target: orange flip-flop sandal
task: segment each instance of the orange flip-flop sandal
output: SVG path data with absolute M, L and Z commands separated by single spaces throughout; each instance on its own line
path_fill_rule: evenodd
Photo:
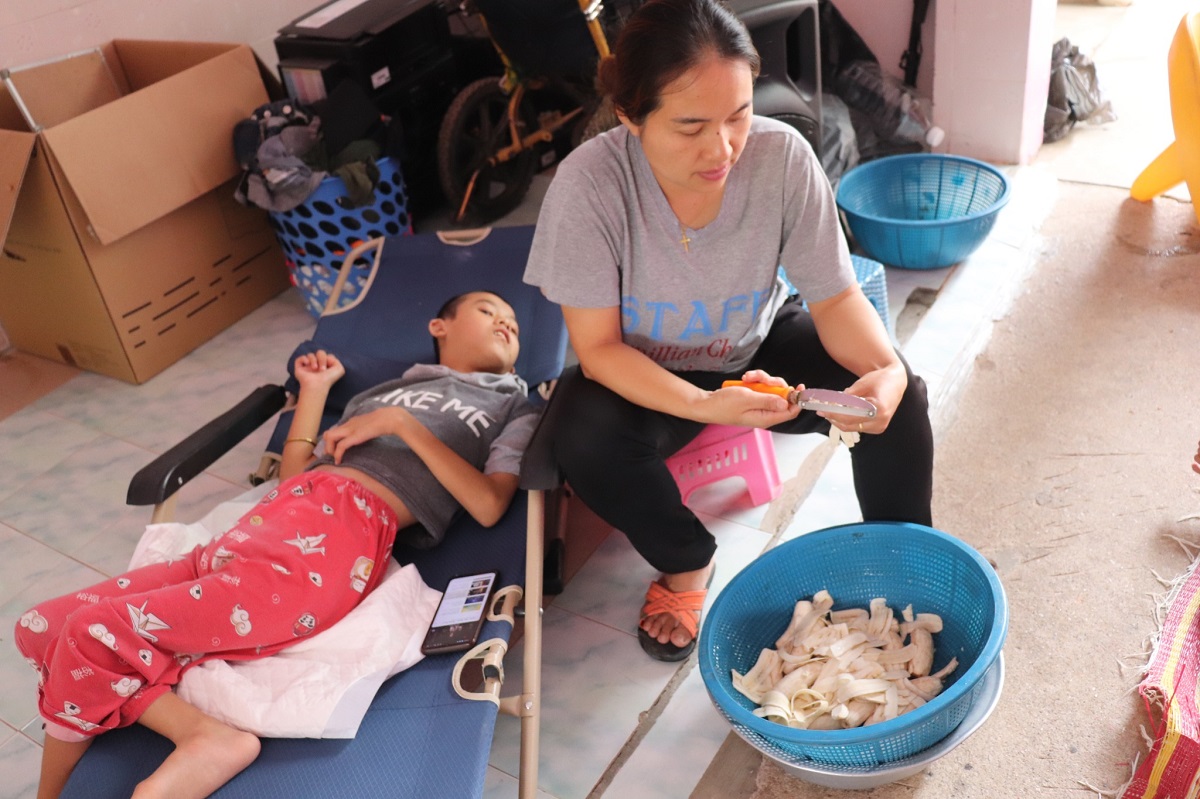
M 692 635 L 691 641 L 680 647 L 669 642 L 662 643 L 639 626 L 638 637 L 640 645 L 647 654 L 660 661 L 673 662 L 683 660 L 695 649 L 701 612 L 712 580 L 713 569 L 710 573 L 705 589 L 676 592 L 670 590 L 657 580 L 651 583 L 647 591 L 640 618 L 662 614 L 670 615 Z

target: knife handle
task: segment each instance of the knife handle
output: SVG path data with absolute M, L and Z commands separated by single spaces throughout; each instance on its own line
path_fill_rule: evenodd
M 737 380 L 727 380 L 722 383 L 722 388 L 735 387 L 743 387 L 761 393 L 768 393 L 777 395 L 783 398 L 789 402 L 795 405 L 797 392 L 793 388 L 785 386 L 777 386 L 763 383 L 753 382 L 748 382 Z

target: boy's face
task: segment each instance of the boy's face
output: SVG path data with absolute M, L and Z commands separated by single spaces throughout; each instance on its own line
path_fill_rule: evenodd
M 462 372 L 476 371 L 503 374 L 512 372 L 519 353 L 518 326 L 513 309 L 501 298 L 489 292 L 471 292 L 462 299 L 451 318 L 430 321 L 430 332 L 438 340 L 439 360 L 443 364 Z

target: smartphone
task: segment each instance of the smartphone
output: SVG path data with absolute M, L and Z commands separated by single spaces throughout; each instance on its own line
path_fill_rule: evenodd
M 497 576 L 496 572 L 488 572 L 455 577 L 448 583 L 421 647 L 421 652 L 425 655 L 466 650 L 475 644 L 483 624 L 485 612 L 492 595 Z

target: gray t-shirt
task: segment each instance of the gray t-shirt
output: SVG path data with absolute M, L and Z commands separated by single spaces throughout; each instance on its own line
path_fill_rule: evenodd
M 516 374 L 461 373 L 439 365 L 419 364 L 408 369 L 399 379 L 385 382 L 352 398 L 343 414 L 342 421 L 386 406 L 402 406 L 441 441 L 485 474 L 502 472 L 519 475 L 521 458 L 537 423 L 536 409 L 530 404 L 525 383 Z M 448 526 L 463 508 L 432 474 L 422 461 L 399 437 L 388 435 L 351 447 L 344 455 L 341 464 L 364 472 L 387 486 L 413 514 L 421 529 L 404 530 L 397 538 L 418 548 L 428 548 L 441 541 Z M 322 453 L 309 468 L 334 462 L 328 454 Z
M 754 117 L 744 150 L 728 176 L 719 216 L 701 230 L 688 230 L 688 252 L 683 248 L 679 223 L 652 172 L 637 138 L 621 125 L 581 145 L 561 163 L 543 201 L 524 278 L 553 301 L 564 306 L 594 308 L 621 307 L 623 340 L 670 370 L 736 372 L 745 368 L 765 337 L 789 290 L 778 274 L 780 265 L 801 296 L 812 302 L 830 298 L 856 282 L 830 185 L 809 144 L 793 127 L 769 118 Z

